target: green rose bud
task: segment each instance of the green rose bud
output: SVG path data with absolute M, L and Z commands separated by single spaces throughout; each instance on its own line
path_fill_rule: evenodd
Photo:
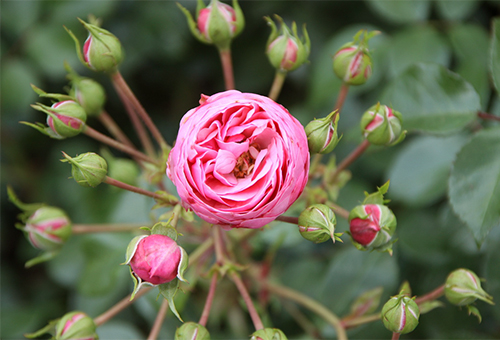
M 258 330 L 252 334 L 250 340 L 287 340 L 287 338 L 285 334 L 280 330 L 275 328 L 266 328 Z
M 387 329 L 395 333 L 405 334 L 414 330 L 418 324 L 420 314 L 419 307 L 413 299 L 403 294 L 391 297 L 389 301 L 383 306 L 381 313 L 383 323 Z
M 101 114 L 106 100 L 106 94 L 104 88 L 96 81 L 90 78 L 80 76 L 71 69 L 69 65 L 65 62 L 65 67 L 68 72 L 67 78 L 71 81 L 71 88 L 69 92 L 70 96 L 76 99 L 76 100 L 89 116 L 95 116 Z
M 64 211 L 57 207 L 45 206 L 36 210 L 26 221 L 26 225 L 20 228 L 25 234 L 32 245 L 36 248 L 47 251 L 55 251 L 60 249 L 69 238 L 71 234 L 72 225 L 70 220 Z
M 490 304 L 493 304 L 492 297 L 482 289 L 480 280 L 476 274 L 470 270 L 461 268 L 456 270 L 449 274 L 445 284 L 445 295 L 448 301 L 453 304 L 458 306 L 471 305 L 477 298 Z
M 335 240 L 343 241 L 338 237 L 342 234 L 336 234 L 334 233 L 336 222 L 336 217 L 333 211 L 327 206 L 323 204 L 315 204 L 310 206 L 300 214 L 298 222 L 300 234 L 306 239 L 315 243 L 321 243 L 331 239 L 335 242 Z
M 63 152 L 65 159 L 60 161 L 72 163 L 72 175 L 77 183 L 85 187 L 95 187 L 105 180 L 107 173 L 107 163 L 102 157 L 94 153 L 85 153 L 73 158 Z
M 96 326 L 92 318 L 91 318 L 82 312 L 72 312 L 63 316 L 58 322 L 56 326 L 56 334 L 55 339 L 58 340 L 85 339 L 85 340 L 98 339 L 96 332 Z
M 327 117 L 319 119 L 315 119 L 306 125 L 305 130 L 308 140 L 309 149 L 311 153 L 315 153 L 326 154 L 331 152 L 337 145 L 340 139 L 338 136 L 337 132 L 339 116 L 336 110 L 329 114 Z
M 391 146 L 400 142 L 405 138 L 406 132 L 402 130 L 402 116 L 399 112 L 392 109 L 385 105 L 376 104 L 367 110 L 363 115 L 361 119 L 361 129 L 364 136 L 371 144 L 378 145 Z
M 210 335 L 207 329 L 203 326 L 197 323 L 193 322 L 186 322 L 180 327 L 176 329 L 175 336 L 174 340 L 210 340 Z
M 360 85 L 365 83 L 370 77 L 372 73 L 372 59 L 368 49 L 368 40 L 380 33 L 377 31 L 373 31 L 369 33 L 365 30 L 360 30 L 355 36 L 352 42 L 344 44 L 335 54 L 333 58 L 333 69 L 335 74 L 345 83 L 349 85 Z

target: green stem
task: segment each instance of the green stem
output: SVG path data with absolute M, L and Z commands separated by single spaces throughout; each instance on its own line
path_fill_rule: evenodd
M 253 323 L 256 330 L 259 330 L 264 328 L 262 321 L 259 316 L 256 310 L 252 300 L 241 278 L 237 272 L 231 271 L 229 275 L 237 287 L 246 305 Z
M 338 110 L 337 114 L 339 114 L 347 96 L 349 88 L 349 87 L 350 86 L 343 82 L 341 86 L 340 90 L 335 106 L 334 105 L 334 110 Z M 334 122 L 335 120 L 335 116 L 333 120 Z
M 267 289 L 271 292 L 275 294 L 294 301 L 307 308 L 321 317 L 334 327 L 337 333 L 338 340 L 347 340 L 347 336 L 344 328 L 341 323 L 340 319 L 323 305 L 309 297 L 301 293 L 281 285 L 275 284 L 276 283 L 265 282 L 264 284 Z
M 275 101 L 276 101 L 279 96 L 285 80 L 286 79 L 287 71 L 277 70 L 275 76 L 272 86 L 269 93 L 268 97 Z
M 99 132 L 92 128 L 87 125 L 86 124 L 83 130 L 83 133 L 90 137 L 121 151 L 127 153 L 132 156 L 143 161 L 153 164 L 157 165 L 157 162 L 148 156 L 139 151 L 113 139 Z
M 142 120 L 153 136 L 162 149 L 167 147 L 167 144 L 156 126 L 146 111 L 132 91 L 124 79 L 119 71 L 118 71 L 111 75 L 111 77 L 114 85 L 118 92 L 122 94 L 125 97 Z
M 168 306 L 168 301 L 167 299 L 163 299 L 163 301 L 161 305 L 154 323 L 152 328 L 148 336 L 147 340 L 156 340 L 161 329 L 162 324 L 167 312 Z
M 202 314 L 198 323 L 203 326 L 205 327 L 209 317 L 210 311 L 215 293 L 215 292 L 217 285 L 218 277 L 218 273 L 214 271 L 211 281 L 210 287 Z
M 344 170 L 363 154 L 370 145 L 370 143 L 366 139 L 354 150 L 339 164 L 331 178 L 330 183 L 334 183 L 340 173 Z
M 231 52 L 230 48 L 225 49 L 220 49 L 219 52 L 223 71 L 224 77 L 225 86 L 226 90 L 230 90 L 235 89 L 233 70 Z
M 125 232 L 138 231 L 140 227 L 145 224 L 130 224 L 118 223 L 116 224 L 91 224 L 93 225 L 77 224 L 72 226 L 72 234 L 100 233 L 105 232 Z
M 381 319 L 381 317 L 380 312 L 376 314 L 366 315 L 350 319 L 343 319 L 341 322 L 342 326 L 346 329 L 355 327 L 364 324 L 379 320 Z

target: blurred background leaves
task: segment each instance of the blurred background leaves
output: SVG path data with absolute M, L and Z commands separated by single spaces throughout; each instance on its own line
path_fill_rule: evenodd
M 484 319 L 481 325 L 464 311 L 450 305 L 422 316 L 419 327 L 410 335 L 415 338 L 500 338 L 500 271 L 499 267 L 500 225 L 498 218 L 498 123 L 478 121 L 476 110 L 500 114 L 498 87 L 500 75 L 500 21 L 491 19 L 500 15 L 499 1 L 241 1 L 247 27 L 232 45 L 237 89 L 267 95 L 274 73 L 263 52 L 270 31 L 262 17 L 278 13 L 288 23 L 306 24 L 312 43 L 310 63 L 289 74 L 279 100 L 304 124 L 331 111 L 341 84 L 331 71 L 331 56 L 361 28 L 384 32 L 370 41 L 374 63 L 374 74 L 366 85 L 351 89 L 338 126 L 345 136 L 334 153 L 339 161 L 360 142 L 359 120 L 363 112 L 378 101 L 400 110 L 411 133 L 404 143 L 389 149 L 372 148 L 350 168 L 354 178 L 341 190 L 338 204 L 350 210 L 364 199 L 363 191 L 371 192 L 390 178 L 389 205 L 399 219 L 394 256 L 356 251 L 349 242 L 314 245 L 302 240 L 293 226 L 277 222 L 251 240 L 258 257 L 276 242 L 284 242 L 276 255 L 272 275 L 287 285 L 322 301 L 336 313 L 345 313 L 354 299 L 365 290 L 382 285 L 385 299 L 394 294 L 402 281 L 409 280 L 414 294 L 424 294 L 442 283 L 451 270 L 466 266 L 487 280 L 483 287 L 495 297 L 496 306 L 477 303 Z M 224 90 L 220 64 L 215 48 L 198 43 L 189 33 L 185 20 L 173 1 L 1 1 L 1 116 L 2 120 L 1 189 L 1 339 L 18 339 L 71 309 L 81 309 L 95 317 L 132 291 L 127 267 L 120 266 L 131 234 L 74 235 L 55 260 L 26 270 L 23 263 L 37 254 L 14 226 L 18 210 L 6 200 L 6 184 L 11 185 L 24 202 L 45 202 L 65 209 L 75 223 L 150 222 L 151 200 L 101 186 L 94 189 L 82 188 L 69 179 L 71 169 L 60 161 L 62 150 L 71 155 L 99 150 L 99 145 L 83 136 L 61 141 L 52 140 L 17 122 L 22 121 L 44 121 L 44 117 L 28 106 L 40 99 L 31 91 L 30 82 L 49 92 L 63 92 L 66 83 L 63 63 L 66 59 L 76 71 L 100 81 L 109 92 L 106 109 L 136 143 L 128 118 L 105 76 L 90 73 L 77 60 L 74 44 L 62 27 L 67 26 L 83 41 L 87 35 L 75 17 L 86 19 L 90 13 L 103 18 L 103 25 L 120 39 L 127 53 L 121 71 L 170 144 L 175 140 L 180 117 L 197 103 L 201 93 L 211 94 Z M 134 339 L 146 336 L 160 305 L 153 292 L 97 330 L 102 339 Z M 230 284 L 208 326 L 214 338 L 245 337 L 247 317 L 241 313 Z M 267 321 L 295 339 L 307 337 L 288 314 L 273 302 Z M 378 322 L 349 331 L 350 338 L 388 338 L 388 333 Z M 450 189 L 455 181 L 461 183 L 465 172 L 476 166 L 487 167 L 485 174 L 458 193 Z M 207 290 L 191 293 L 183 311 L 194 320 L 199 316 Z M 483 239 L 485 227 L 476 221 L 476 212 L 488 203 L 488 240 L 478 247 L 470 230 L 477 230 Z M 334 336 L 333 330 L 320 319 L 308 314 L 325 338 Z M 168 317 L 159 338 L 171 338 L 178 321 Z M 473 194 L 484 197 L 489 189 L 493 194 L 485 204 L 466 190 L 481 183 L 486 189 Z M 193 12 L 196 2 L 180 1 Z M 345 232 L 348 223 L 341 220 L 337 229 Z M 206 278 L 201 277 L 196 287 L 206 288 Z M 102 129 L 97 120 L 89 119 L 89 125 Z M 297 216 L 301 210 L 296 208 L 287 214 Z

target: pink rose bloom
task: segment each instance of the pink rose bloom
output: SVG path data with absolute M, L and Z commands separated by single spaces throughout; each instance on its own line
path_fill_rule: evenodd
M 302 125 L 282 106 L 267 97 L 231 90 L 208 97 L 202 95 L 200 106 L 191 110 L 182 118 L 176 144 L 170 153 L 167 165 L 167 174 L 174 183 L 185 207 L 191 209 L 200 217 L 210 223 L 220 225 L 225 228 L 259 228 L 272 221 L 287 210 L 294 201 L 299 197 L 307 182 L 309 165 L 309 154 L 306 134 Z

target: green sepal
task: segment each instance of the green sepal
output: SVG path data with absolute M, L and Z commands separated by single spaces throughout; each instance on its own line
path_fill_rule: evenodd
M 77 55 L 81 63 L 87 67 L 87 68 L 91 69 L 91 68 L 85 61 L 83 57 L 82 48 L 79 39 L 74 35 L 72 31 L 67 28 L 66 26 L 63 26 L 64 28 L 74 41 L 75 42 Z
M 419 305 L 420 314 L 424 314 L 429 312 L 433 310 L 434 309 L 444 307 L 445 305 L 443 302 L 436 300 L 432 301 L 427 301 Z
M 29 203 L 31 204 L 24 203 L 20 200 L 14 192 L 11 186 L 7 186 L 7 190 L 9 201 L 12 203 L 21 210 L 23 210 L 23 213 L 19 214 L 18 216 L 20 220 L 24 223 L 35 211 L 44 206 L 46 206 L 46 204 L 42 203 Z
M 413 296 L 412 295 L 412 291 L 409 283 L 407 280 L 403 282 L 399 288 L 399 295 L 405 295 L 409 297 Z
M 27 338 L 37 338 L 46 333 L 51 333 L 49 334 L 55 335 L 56 327 L 57 324 L 60 319 L 56 319 L 55 320 L 51 320 L 48 324 L 39 330 L 36 331 L 32 333 L 26 333 L 22 335 Z
M 35 84 L 30 84 L 33 91 L 41 97 L 44 98 L 49 98 L 58 101 L 72 100 L 75 101 L 75 100 L 76 99 L 71 96 L 62 94 L 48 93 L 44 91 L 40 88 L 34 85 Z
M 211 42 L 204 37 L 199 30 L 198 31 L 197 25 L 189 11 L 179 3 L 177 3 L 177 5 L 182 12 L 183 12 L 186 17 L 188 25 L 189 28 L 191 32 L 195 37 L 197 39 L 201 42 L 207 44 L 212 44 L 212 42 Z M 198 2 L 198 7 L 200 2 L 203 2 L 200 0 Z M 197 13 L 199 12 L 198 10 Z
M 123 264 L 122 262 L 121 265 L 125 265 L 129 264 L 137 249 L 137 246 L 140 240 L 148 236 L 149 235 L 141 235 L 134 237 L 129 243 L 127 247 L 126 254 L 126 260 Z
M 180 316 L 175 306 L 174 299 L 175 296 L 179 287 L 179 281 L 176 277 L 175 279 L 169 282 L 162 284 L 158 285 L 160 292 L 161 295 L 168 301 L 170 309 L 175 316 L 182 322 L 184 322 Z
M 383 291 L 383 287 L 379 286 L 379 287 L 374 288 L 364 292 L 356 298 L 356 299 L 351 305 L 350 312 L 349 316 L 357 317 L 361 316 L 375 312 L 380 304 L 381 299 Z
M 177 241 L 178 236 L 179 234 L 175 228 L 170 223 L 171 219 L 172 221 L 172 216 L 169 221 L 165 222 L 159 222 L 154 225 L 151 229 L 151 235 L 156 234 L 163 235 L 168 237 L 175 241 Z
M 388 190 L 390 184 L 390 180 L 388 180 L 385 184 L 380 187 L 377 187 L 377 191 L 371 194 L 366 193 L 365 191 L 365 196 L 366 196 L 362 204 L 364 205 L 369 204 L 378 204 L 383 205 L 391 201 L 389 200 L 384 200 L 384 194 L 386 194 Z
M 50 127 L 48 127 L 38 122 L 35 124 L 29 122 L 21 121 L 20 122 L 20 123 L 34 128 L 43 134 L 48 136 L 54 139 L 58 139 L 60 140 L 65 139 L 65 137 L 58 135 L 55 134 Z
M 244 16 L 240 6 L 237 0 L 233 0 L 232 2 L 232 6 L 235 12 L 236 21 L 235 24 L 236 29 L 235 30 L 233 38 L 234 38 L 240 34 L 244 27 L 245 23 Z
M 194 214 L 193 212 L 189 210 L 189 211 L 183 208 L 182 208 L 181 212 L 181 216 L 180 216 L 184 221 L 189 222 L 194 222 Z
M 60 251 L 53 251 L 49 252 L 45 252 L 38 256 L 30 260 L 25 263 L 25 268 L 29 268 L 37 264 L 48 261 L 54 258 L 59 252 Z
M 152 210 L 165 207 L 170 207 L 177 204 L 178 202 L 178 198 L 173 195 L 167 193 L 167 192 L 159 190 L 154 193 L 161 196 L 161 198 L 155 198 L 156 203 L 152 208 Z
M 199 14 L 202 9 L 206 8 L 206 6 L 203 0 L 197 0 L 196 15 L 196 19 L 198 19 Z
M 478 322 L 481 323 L 482 321 L 482 317 L 479 311 L 476 307 L 471 305 L 468 305 L 466 306 L 468 310 L 468 314 L 471 315 L 471 314 L 477 317 L 478 318 Z
M 182 281 L 188 283 L 189 283 L 184 277 L 184 273 L 188 266 L 189 260 L 188 254 L 187 253 L 183 248 L 179 246 L 179 247 L 181 251 L 181 258 L 179 263 L 178 268 L 177 278 Z

